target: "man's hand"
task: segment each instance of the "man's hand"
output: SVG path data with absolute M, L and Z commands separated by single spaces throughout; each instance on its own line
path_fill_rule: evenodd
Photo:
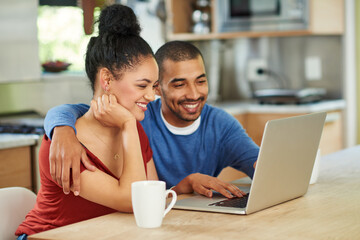
M 76 137 L 74 130 L 68 126 L 59 126 L 54 129 L 52 140 L 50 147 L 49 159 L 50 163 L 50 173 L 52 177 L 59 185 L 63 187 L 64 194 L 68 194 L 70 191 L 70 169 L 72 169 L 73 191 L 76 196 L 80 194 L 80 159 L 86 168 L 91 171 L 95 171 L 96 168 L 90 162 L 87 157 L 85 150 Z
M 188 176 L 178 183 L 173 189 L 178 194 L 191 193 L 195 191 L 196 192 L 203 195 L 211 198 L 213 194 L 212 190 L 216 191 L 228 198 L 237 197 L 241 197 L 246 194 L 234 185 L 222 181 L 215 177 L 198 173 L 196 173 Z

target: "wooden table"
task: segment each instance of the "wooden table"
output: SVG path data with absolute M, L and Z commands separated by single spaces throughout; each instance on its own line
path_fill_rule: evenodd
M 310 186 L 306 195 L 302 197 L 273 207 L 247 216 L 192 211 L 172 210 L 164 219 L 163 224 L 160 228 L 152 229 L 143 229 L 136 226 L 135 220 L 132 214 L 115 213 L 29 236 L 30 240 L 41 239 L 143 239 L 149 240 L 154 239 L 273 239 L 360 239 L 360 145 L 325 156 L 320 161 L 320 173 L 317 183 Z

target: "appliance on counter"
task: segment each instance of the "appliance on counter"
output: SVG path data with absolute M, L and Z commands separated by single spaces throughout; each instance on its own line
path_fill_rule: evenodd
M 22 134 L 31 134 L 42 135 L 45 133 L 43 127 L 39 126 L 35 126 L 23 124 L 17 125 L 19 124 L 4 123 L 0 123 L 0 133 Z
M 44 128 L 43 130 L 44 119 L 41 115 L 35 112 L 31 111 L 29 112 L 22 112 L 10 114 L 4 114 L 0 115 L 0 133 L 24 134 L 31 134 L 42 135 L 45 133 Z
M 266 89 L 258 90 L 254 91 L 253 97 L 258 100 L 262 104 L 299 104 L 315 102 L 322 100 L 322 99 L 326 92 L 326 90 L 322 88 L 305 88 L 300 90 L 286 89 Z
M 251 31 L 259 31 L 304 30 L 308 29 L 308 0 L 223 0 L 217 1 L 216 10 L 216 17 L 218 20 L 217 28 L 218 32 L 228 32 Z

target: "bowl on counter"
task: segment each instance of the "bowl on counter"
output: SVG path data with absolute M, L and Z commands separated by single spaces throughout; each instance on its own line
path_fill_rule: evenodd
M 49 61 L 44 63 L 43 62 L 42 66 L 44 70 L 44 71 L 49 72 L 59 72 L 67 70 L 71 63 L 67 63 L 62 61 Z

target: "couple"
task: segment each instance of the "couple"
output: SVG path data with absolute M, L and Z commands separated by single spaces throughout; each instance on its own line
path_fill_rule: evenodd
M 240 196 L 244 194 L 231 184 L 225 183 L 216 178 L 222 169 L 229 166 L 239 169 L 252 177 L 258 153 L 258 147 L 247 135 L 237 120 L 221 110 L 205 104 L 208 92 L 208 88 L 203 59 L 198 49 L 189 43 L 177 41 L 166 43 L 154 55 L 148 44 L 139 36 L 140 30 L 136 17 L 130 8 L 120 5 L 112 5 L 101 11 L 99 22 L 99 36 L 91 38 L 86 55 L 86 71 L 94 93 L 90 108 L 86 105 L 64 105 L 51 110 L 48 114 L 45 123 L 47 135 L 52 137 L 52 142 L 45 135 L 41 147 L 39 160 L 41 179 L 41 186 L 35 206 L 17 230 L 16 235 L 28 235 L 102 215 L 116 211 L 131 212 L 131 182 L 148 179 L 163 180 L 179 194 L 195 192 L 211 197 L 214 189 L 227 197 Z M 152 102 L 155 98 L 155 93 L 162 97 Z M 62 194 L 71 191 L 75 194 Z

